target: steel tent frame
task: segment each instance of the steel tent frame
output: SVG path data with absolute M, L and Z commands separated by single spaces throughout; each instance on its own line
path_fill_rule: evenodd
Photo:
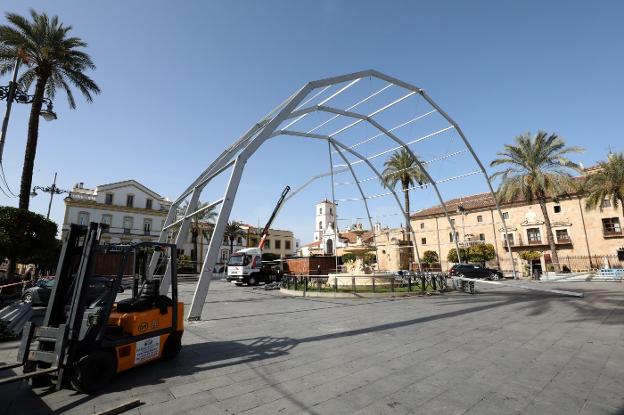
M 433 109 L 425 115 L 435 112 L 439 113 L 456 131 L 484 177 L 495 204 L 506 236 L 508 229 L 488 174 L 460 127 L 423 89 L 374 70 L 366 70 L 359 72 L 313 81 L 306 84 L 252 127 L 214 160 L 185 190 L 172 204 L 159 237 L 160 242 L 165 242 L 172 227 L 178 228 L 175 242 L 179 248 L 186 242 L 192 217 L 205 209 L 197 209 L 199 198 L 203 190 L 211 180 L 230 169 L 230 176 L 223 197 L 207 205 L 211 207 L 221 206 L 195 290 L 188 316 L 188 320 L 199 320 L 202 312 L 220 247 L 246 162 L 267 139 L 283 135 L 327 141 L 344 162 L 347 169 L 351 174 L 362 198 L 372 230 L 373 228 L 370 212 L 359 180 L 344 153 L 348 153 L 367 165 L 381 181 L 382 176 L 369 160 L 357 151 L 338 140 L 336 136 L 360 123 L 368 123 L 380 133 L 376 136 L 385 136 L 409 152 L 432 186 L 446 217 L 453 235 L 457 234 L 445 202 L 434 179 L 430 175 L 425 164 L 419 160 L 407 143 L 372 117 L 412 96 L 419 94 Z M 388 82 L 387 86 L 344 110 L 327 105 L 329 101 L 363 79 L 369 77 Z M 405 95 L 367 115 L 352 111 L 356 106 L 378 94 L 392 85 L 406 91 Z M 314 112 L 328 113 L 334 116 L 322 124 L 306 132 L 290 129 L 301 119 Z M 320 126 L 339 117 L 354 120 L 340 129 L 328 135 L 314 133 Z M 419 259 L 415 235 L 409 218 L 394 189 L 389 189 L 405 219 L 407 230 L 412 237 L 412 246 L 417 262 Z M 317 105 L 305 106 L 331 87 L 347 83 Z M 163 278 L 160 291 L 165 293 L 169 290 L 171 271 L 168 265 Z M 181 203 L 190 197 L 182 219 L 175 220 Z M 505 238 L 514 276 L 516 272 L 509 240 Z M 155 254 L 150 264 L 151 273 L 155 271 L 158 258 Z M 315 180 L 328 174 L 313 176 L 303 187 Z M 453 238 L 459 256 L 460 249 L 456 236 Z M 281 130 L 280 124 L 289 121 Z

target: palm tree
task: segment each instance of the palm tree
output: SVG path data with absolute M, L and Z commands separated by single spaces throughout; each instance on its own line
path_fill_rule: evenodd
M 6 18 L 10 25 L 0 25 L 0 76 L 9 72 L 18 58 L 28 69 L 19 77 L 20 88 L 28 91 L 33 83 L 35 84 L 28 127 L 28 132 L 19 197 L 19 208 L 28 209 L 34 164 L 37 146 L 39 119 L 45 93 L 50 100 L 54 99 L 57 89 L 63 89 L 66 93 L 70 108 L 74 109 L 76 105 L 71 86 L 77 88 L 88 102 L 92 102 L 92 94 L 99 94 L 100 90 L 93 80 L 86 75 L 84 71 L 96 69 L 89 55 L 78 49 L 88 46 L 83 40 L 69 35 L 72 28 L 60 22 L 58 16 L 49 17 L 44 13 L 40 14 L 31 9 L 30 14 L 32 21 L 18 14 L 6 13 Z
M 203 253 L 203 240 L 205 239 L 209 240 L 211 236 L 214 226 L 214 222 L 218 214 L 213 206 L 193 216 L 189 228 L 194 249 L 195 257 L 190 259 L 195 262 L 195 268 L 196 272 L 199 272 L 200 251 L 198 249 L 201 240 L 202 250 Z M 181 205 L 178 209 L 179 216 L 184 216 L 188 207 L 188 201 Z M 197 211 L 209 204 L 208 203 L 199 202 L 197 206 Z
M 496 153 L 501 157 L 491 162 L 490 166 L 507 166 L 504 170 L 494 173 L 491 178 L 500 177 L 501 183 L 497 193 L 499 200 L 506 202 L 523 199 L 529 202 L 537 200 L 542 212 L 546 229 L 547 240 L 552 256 L 552 261 L 556 271 L 560 271 L 560 267 L 550 220 L 546 206 L 547 197 L 555 198 L 575 188 L 576 184 L 570 172 L 581 172 L 581 167 L 567 158 L 567 154 L 582 152 L 583 148 L 566 146 L 565 141 L 557 135 L 540 131 L 534 136 L 528 133 L 515 137 L 515 145 L 505 145 L 503 151 Z
M 588 194 L 585 206 L 589 209 L 594 209 L 597 207 L 602 207 L 602 203 L 606 199 L 610 200 L 612 205 L 617 208 L 620 204 L 624 215 L 624 153 L 610 154 L 607 161 L 599 162 L 597 172 L 588 175 L 585 179 L 583 184 L 583 188 Z
M 225 229 L 224 234 L 230 242 L 230 247 L 229 254 L 231 255 L 233 252 L 233 246 L 234 242 L 237 238 L 245 235 L 245 233 L 241 226 L 241 223 L 236 221 L 231 221 L 226 225 Z
M 406 215 L 405 220 L 408 226 L 410 223 L 410 208 L 409 189 L 417 184 L 421 186 L 429 181 L 423 171 L 418 166 L 416 161 L 407 149 L 403 148 L 395 152 L 384 164 L 385 167 L 382 173 L 383 179 L 382 184 L 389 188 L 395 188 L 398 183 L 401 183 L 403 193 L 404 191 L 405 210 Z M 411 241 L 410 233 L 407 231 L 407 241 Z

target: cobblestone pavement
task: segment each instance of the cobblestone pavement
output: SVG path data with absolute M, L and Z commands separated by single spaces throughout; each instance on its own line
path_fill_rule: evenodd
M 120 375 L 98 396 L 84 396 L 70 390 L 54 391 L 30 388 L 25 382 L 0 387 L 0 414 L 94 413 L 138 397 L 144 404 L 128 414 L 292 414 L 535 414 L 624 414 L 624 285 L 616 283 L 558 283 L 549 286 L 586 292 L 582 299 L 540 294 L 513 288 L 483 288 L 479 295 L 453 294 L 394 299 L 312 299 L 281 297 L 278 292 L 234 286 L 220 281 L 212 283 L 201 322 L 187 324 L 182 352 L 175 361 L 153 363 Z M 17 342 L 0 343 L 0 361 L 12 362 L 15 358 Z M 188 304 L 193 296 L 192 282 L 180 285 L 181 298 Z

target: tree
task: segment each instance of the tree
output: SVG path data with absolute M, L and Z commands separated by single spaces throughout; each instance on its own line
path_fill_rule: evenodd
M 19 208 L 28 209 L 38 137 L 39 119 L 45 93 L 50 101 L 54 100 L 57 89 L 65 90 L 71 110 L 77 106 L 70 85 L 79 90 L 88 103 L 92 101 L 92 94 L 99 94 L 100 90 L 93 80 L 86 75 L 84 71 L 96 69 L 89 55 L 79 49 L 88 46 L 83 40 L 69 35 L 72 28 L 60 22 L 58 16 L 49 17 L 44 13 L 40 14 L 31 9 L 30 14 L 32 21 L 18 14 L 6 13 L 6 18 L 10 25 L 0 25 L 0 75 L 5 74 L 13 69 L 14 64 L 17 59 L 28 68 L 19 78 L 20 87 L 27 92 L 34 82 L 35 85 L 28 126 L 28 133 L 19 196 Z
M 15 271 L 16 261 L 25 262 L 34 262 L 43 259 L 49 259 L 50 251 L 56 252 L 58 244 L 55 238 L 57 231 L 57 224 L 40 215 L 21 209 L 6 206 L 0 208 L 0 258 L 9 258 L 9 265 L 6 276 L 12 277 Z
M 428 182 L 426 175 L 418 166 L 414 158 L 404 147 L 394 153 L 384 164 L 384 169 L 382 174 L 383 178 L 382 184 L 389 188 L 395 188 L 400 182 L 404 197 L 406 227 L 410 224 L 410 209 L 409 188 L 415 186 L 416 183 L 421 186 Z M 407 242 L 411 240 L 410 232 L 407 232 Z
M 349 252 L 344 254 L 343 254 L 341 258 L 343 263 L 349 261 L 353 261 L 356 259 L 355 254 Z
M 428 250 L 423 253 L 423 255 L 422 262 L 428 265 L 428 266 L 432 266 L 431 265 L 439 262 L 439 258 L 438 253 L 432 250 Z M 455 252 L 455 256 L 456 258 L 456 254 Z
M 560 267 L 550 220 L 546 206 L 547 197 L 555 198 L 572 190 L 577 186 L 570 172 L 581 172 L 580 166 L 567 158 L 568 154 L 584 151 L 579 147 L 570 147 L 566 145 L 564 140 L 557 135 L 540 131 L 534 136 L 528 133 L 515 137 L 515 145 L 505 145 L 503 151 L 496 153 L 501 157 L 491 162 L 491 166 L 507 166 L 502 170 L 495 173 L 492 178 L 501 177 L 501 183 L 496 196 L 503 202 L 515 201 L 522 197 L 527 203 L 537 199 L 543 215 L 546 229 L 547 240 L 556 271 L 560 271 Z
M 234 242 L 237 238 L 245 235 L 244 231 L 241 227 L 241 223 L 236 221 L 231 221 L 226 225 L 225 229 L 224 234 L 228 239 L 230 243 L 230 247 L 229 254 L 231 255 L 233 252 L 233 246 Z
M 191 220 L 190 227 L 191 240 L 193 244 L 195 255 L 195 257 L 190 259 L 195 262 L 194 263 L 195 272 L 199 272 L 199 265 L 200 257 L 199 250 L 200 240 L 203 249 L 203 239 L 209 240 L 211 236 L 214 226 L 214 222 L 218 215 L 218 214 L 213 206 L 193 216 Z M 184 216 L 188 208 L 188 201 L 178 208 L 178 212 L 179 216 Z M 197 210 L 202 209 L 209 204 L 200 202 L 197 205 Z
M 456 248 L 451 248 L 448 253 L 447 256 L 447 261 L 453 263 L 459 263 L 459 259 L 458 257 Z M 466 249 L 462 248 L 460 248 L 459 252 L 461 256 L 462 259 L 466 260 L 467 259 L 467 255 Z
M 468 248 L 467 253 L 468 261 L 471 262 L 484 264 L 488 261 L 492 260 L 496 258 L 495 247 L 491 244 L 477 244 L 479 245 L 474 245 Z
M 583 188 L 588 194 L 586 201 L 586 207 L 589 209 L 602 208 L 602 204 L 604 200 L 609 200 L 615 209 L 621 206 L 624 215 L 624 153 L 610 154 L 607 161 L 599 162 L 597 172 L 587 175 L 583 183 Z

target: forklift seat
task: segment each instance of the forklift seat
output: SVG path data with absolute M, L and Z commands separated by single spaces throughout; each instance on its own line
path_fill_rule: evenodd
M 135 312 L 148 310 L 154 307 L 159 308 L 161 314 L 167 314 L 167 307 L 173 305 L 173 301 L 165 295 L 159 295 L 159 280 L 145 281 L 141 295 L 136 298 L 131 298 L 120 300 L 117 304 L 117 310 L 120 312 Z

